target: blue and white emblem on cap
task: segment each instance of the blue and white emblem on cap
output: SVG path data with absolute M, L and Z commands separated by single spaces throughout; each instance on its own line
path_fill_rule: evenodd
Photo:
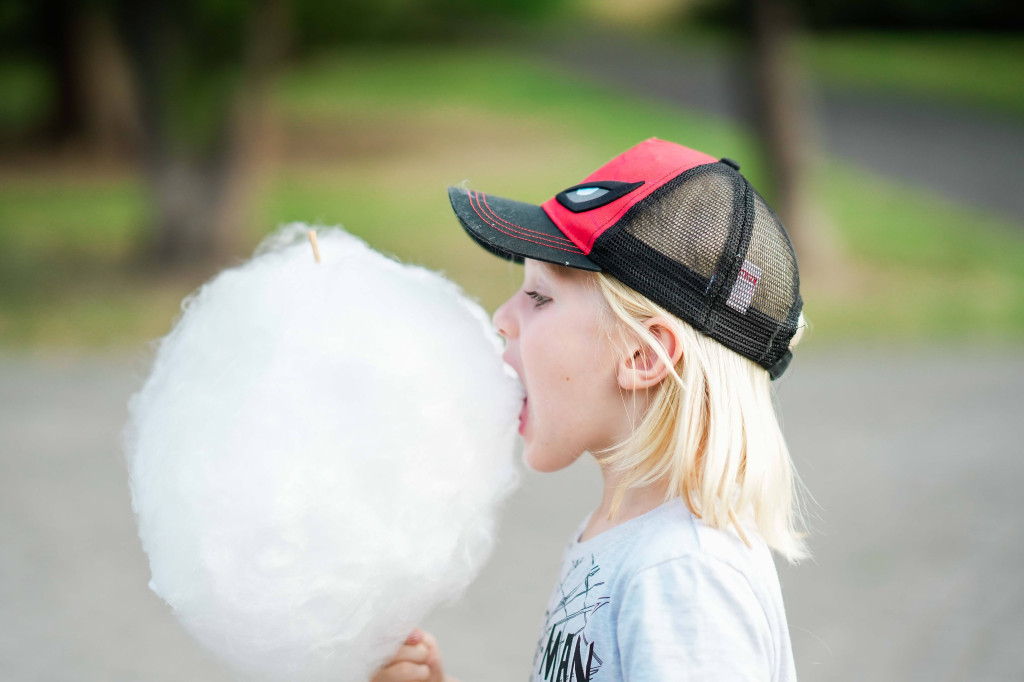
M 557 194 L 555 198 L 562 206 L 575 213 L 583 212 L 606 205 L 628 194 L 645 183 L 641 182 L 631 183 L 616 181 L 596 181 L 571 187 Z
M 608 193 L 609 190 L 599 187 L 582 187 L 574 190 L 565 192 L 565 198 L 575 204 L 579 204 L 585 201 L 598 198 Z

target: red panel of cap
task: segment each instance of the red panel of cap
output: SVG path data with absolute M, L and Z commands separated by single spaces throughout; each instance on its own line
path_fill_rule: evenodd
M 622 153 L 588 176 L 582 183 L 602 181 L 638 182 L 643 181 L 644 185 L 614 202 L 587 211 L 575 213 L 565 208 L 554 197 L 542 204 L 542 208 L 560 230 L 587 254 L 591 252 L 595 240 L 606 230 L 617 222 L 631 207 L 670 180 L 693 167 L 719 161 L 707 154 L 670 142 L 651 138 Z

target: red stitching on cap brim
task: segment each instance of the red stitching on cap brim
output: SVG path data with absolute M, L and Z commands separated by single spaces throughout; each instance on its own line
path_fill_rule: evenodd
M 486 210 L 494 220 L 495 219 L 508 226 L 516 228 L 521 231 L 539 236 L 542 238 L 561 243 L 565 246 L 573 247 L 577 246 L 572 241 L 567 238 L 542 232 L 521 226 L 506 219 L 499 215 L 489 204 L 485 193 L 478 193 L 478 200 L 481 210 Z
M 553 243 L 547 243 L 518 234 L 512 228 L 503 226 L 495 222 L 482 212 L 484 207 L 479 204 L 479 200 L 475 195 L 483 194 L 475 191 L 467 191 L 467 196 L 470 205 L 474 212 L 485 224 L 502 233 L 515 239 L 566 252 L 583 255 L 582 251 L 575 249 L 567 249 L 557 245 L 556 239 L 533 230 L 529 230 L 513 223 L 508 223 L 523 232 L 541 235 L 543 239 Z M 504 220 L 499 217 L 494 216 L 499 220 Z

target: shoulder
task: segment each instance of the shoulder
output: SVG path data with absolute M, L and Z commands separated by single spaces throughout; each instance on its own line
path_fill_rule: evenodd
M 622 608 L 629 608 L 639 602 L 661 601 L 672 608 L 700 609 L 720 606 L 723 600 L 732 604 L 733 611 L 744 612 L 748 620 L 755 620 L 763 625 L 768 618 L 775 567 L 768 548 L 755 532 L 746 531 L 753 546 L 747 547 L 734 532 L 710 528 L 692 514 L 680 499 L 653 523 L 644 528 L 633 540 L 633 546 L 622 566 L 619 585 Z M 645 608 L 656 608 L 656 604 L 647 603 Z
M 623 585 L 620 602 L 619 622 L 642 621 L 646 623 L 662 621 L 670 622 L 684 630 L 691 624 L 705 623 L 709 620 L 719 620 L 724 629 L 741 628 L 754 638 L 770 629 L 767 613 L 759 591 L 750 576 L 718 558 L 699 553 L 693 553 L 675 557 L 653 564 L 633 573 Z
M 624 679 L 748 680 L 772 680 L 779 658 L 778 641 L 760 600 L 747 576 L 719 558 L 697 552 L 678 556 L 649 566 L 634 574 L 622 595 L 615 632 Z
M 681 498 L 676 498 L 632 537 L 628 562 L 622 568 L 633 577 L 655 567 L 676 564 L 695 564 L 710 570 L 731 571 L 744 575 L 753 575 L 764 568 L 764 559 L 771 561 L 769 550 L 754 530 L 744 529 L 753 546 L 748 548 L 734 531 L 710 528 L 692 514 Z
M 648 537 L 637 538 L 620 586 L 616 627 L 625 669 L 645 665 L 642 660 L 663 659 L 694 669 L 722 672 L 723 660 L 737 667 L 735 677 L 724 676 L 720 679 L 762 679 L 765 671 L 775 669 L 788 646 L 788 635 L 771 552 L 757 534 L 745 529 L 752 546 L 748 548 L 736 534 L 707 527 L 681 503 Z

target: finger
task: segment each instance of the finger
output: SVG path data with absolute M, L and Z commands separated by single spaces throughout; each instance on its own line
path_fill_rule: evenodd
M 417 629 L 417 631 L 421 634 L 423 642 L 430 648 L 438 648 L 438 644 L 436 639 L 431 633 Z
M 430 668 L 425 665 L 406 661 L 402 661 L 388 666 L 382 670 L 373 678 L 373 682 L 423 682 L 429 679 L 430 673 Z
M 442 664 L 442 659 L 439 645 L 436 639 L 430 632 L 423 631 L 423 644 L 428 648 L 428 657 L 426 661 L 427 665 L 433 668 L 440 668 Z
M 404 661 L 408 661 L 416 663 L 425 663 L 430 653 L 427 646 L 422 642 L 412 646 L 406 645 L 401 647 L 392 659 L 395 662 Z
M 410 645 L 414 645 L 418 643 L 423 640 L 424 632 L 419 628 L 415 628 L 412 632 L 407 638 L 404 643 Z

